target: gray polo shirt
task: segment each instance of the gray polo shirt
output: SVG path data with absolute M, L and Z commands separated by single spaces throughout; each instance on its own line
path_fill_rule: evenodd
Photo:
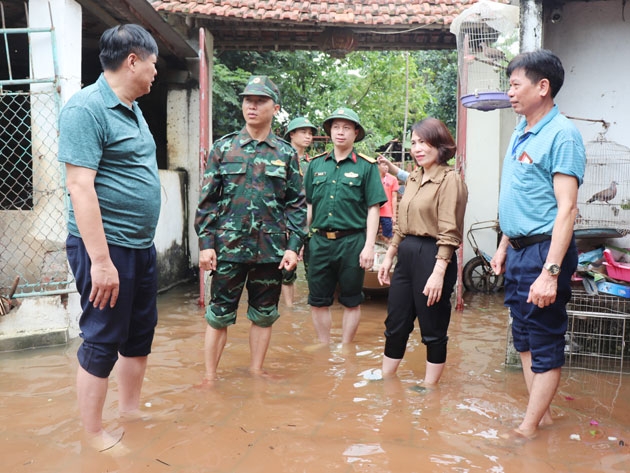
M 130 108 L 119 100 L 102 73 L 96 82 L 73 95 L 61 112 L 59 122 L 59 147 L 58 158 L 60 162 L 91 169 L 97 171 L 94 183 L 99 202 L 106 238 L 109 244 L 130 248 L 147 248 L 152 246 L 160 210 L 161 194 L 154 139 L 136 102 Z M 68 228 L 70 234 L 80 237 L 71 202 L 69 207 Z

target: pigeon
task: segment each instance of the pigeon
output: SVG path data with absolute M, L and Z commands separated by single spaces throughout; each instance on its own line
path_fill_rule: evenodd
M 613 180 L 608 188 L 605 189 L 594 194 L 591 198 L 586 201 L 586 203 L 593 203 L 591 202 L 599 201 L 607 203 L 615 197 L 617 192 L 617 182 Z
M 487 46 L 485 42 L 481 42 L 480 45 L 482 49 L 484 56 L 494 61 L 506 61 L 506 57 L 504 52 L 496 48 L 491 47 Z

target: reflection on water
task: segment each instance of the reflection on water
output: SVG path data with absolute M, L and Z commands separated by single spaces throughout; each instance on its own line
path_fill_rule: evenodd
M 240 309 L 237 324 L 229 329 L 227 345 L 220 366 L 219 380 L 213 386 L 202 386 L 204 313 L 196 304 L 196 284 L 179 287 L 159 297 L 160 320 L 143 390 L 144 419 L 123 423 L 116 418 L 116 380 L 112 378 L 104 416 L 109 429 L 125 428 L 122 444 L 105 453 L 92 452 L 83 446 L 74 389 L 77 345 L 1 355 L 0 384 L 3 395 L 0 401 L 3 472 L 314 472 L 566 472 L 630 472 L 630 390 L 627 376 L 564 369 L 560 390 L 552 404 L 556 424 L 542 430 L 538 438 L 515 446 L 500 436 L 520 423 L 527 398 L 521 372 L 504 366 L 507 323 L 501 296 L 466 294 L 464 311 L 452 317 L 447 367 L 440 385 L 433 390 L 422 386 L 425 352 L 415 331 L 397 379 L 380 380 L 380 368 L 386 299 L 376 297 L 365 302 L 359 331 L 352 346 L 318 346 L 310 319 L 304 283 L 299 280 L 293 309 L 281 306 L 282 318 L 276 323 L 265 366 L 272 376 L 265 379 L 251 377 L 249 370 L 248 322 Z M 333 340 L 340 340 L 340 307 L 334 310 Z

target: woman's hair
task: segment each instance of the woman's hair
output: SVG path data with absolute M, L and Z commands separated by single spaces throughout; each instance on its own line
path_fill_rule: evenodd
M 513 72 L 518 69 L 522 69 L 527 77 L 532 83 L 536 83 L 543 79 L 548 79 L 550 87 L 551 97 L 554 98 L 561 88 L 564 81 L 564 69 L 560 60 L 555 54 L 548 50 L 541 49 L 533 51 L 521 53 L 513 58 L 508 65 L 506 70 L 506 74 L 509 79 Z
M 422 140 L 434 147 L 438 149 L 438 164 L 444 164 L 454 156 L 456 151 L 456 144 L 450 132 L 444 123 L 439 119 L 428 117 L 412 125 L 411 130 L 414 133 Z
M 156 42 L 149 32 L 139 25 L 133 24 L 124 24 L 110 28 L 103 33 L 99 41 L 100 51 L 99 58 L 103 70 L 117 70 L 130 53 L 134 53 L 142 60 L 144 60 L 153 54 L 158 56 L 158 48 Z

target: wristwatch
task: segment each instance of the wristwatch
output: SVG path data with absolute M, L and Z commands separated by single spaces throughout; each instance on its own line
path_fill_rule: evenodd
M 553 276 L 557 276 L 560 272 L 561 269 L 559 265 L 555 263 L 547 263 L 542 267 L 546 270 Z

